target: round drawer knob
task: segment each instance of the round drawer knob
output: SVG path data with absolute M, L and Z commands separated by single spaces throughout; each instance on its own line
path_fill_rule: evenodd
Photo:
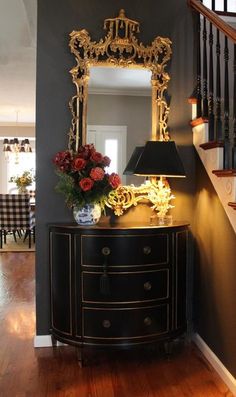
M 150 326 L 152 323 L 152 321 L 150 317 L 145 317 L 144 320 L 144 325 L 146 326 Z
M 103 320 L 102 324 L 104 328 L 110 328 L 111 326 L 111 321 L 109 320 Z
M 111 251 L 109 247 L 103 247 L 102 250 L 102 254 L 106 256 L 110 255 Z
M 145 255 L 149 255 L 151 252 L 151 247 L 149 246 L 144 246 L 143 248 L 143 252 Z
M 146 291 L 150 291 L 152 288 L 152 284 L 148 281 L 144 283 L 144 290 Z

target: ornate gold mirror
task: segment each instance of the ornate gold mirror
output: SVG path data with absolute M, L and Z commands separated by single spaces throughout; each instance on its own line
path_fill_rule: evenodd
M 167 120 L 169 109 L 165 96 L 170 77 L 166 70 L 166 66 L 171 56 L 171 42 L 168 38 L 156 37 L 151 44 L 146 46 L 137 39 L 136 35 L 139 31 L 139 23 L 126 17 L 124 10 L 120 10 L 119 16 L 115 18 L 109 18 L 104 21 L 104 29 L 107 31 L 105 37 L 97 41 L 92 41 L 88 33 L 85 29 L 78 31 L 73 31 L 70 35 L 70 41 L 69 46 L 76 59 L 76 66 L 72 68 L 70 72 L 72 76 L 73 82 L 76 86 L 76 95 L 73 96 L 70 102 L 70 107 L 72 114 L 72 118 L 71 127 L 69 133 L 69 140 L 68 149 L 77 152 L 79 147 L 87 142 L 87 118 L 88 96 L 88 86 L 91 68 L 94 67 L 141 69 L 145 69 L 151 71 L 151 135 L 150 139 L 165 141 L 169 140 L 167 128 Z M 136 203 L 146 195 L 146 191 L 143 187 L 130 189 L 127 185 L 119 188 L 119 192 L 112 195 L 106 204 L 114 209 L 117 215 L 123 214 L 123 210 Z
M 118 17 L 106 19 L 104 23 L 104 28 L 107 32 L 106 36 L 98 42 L 92 41 L 87 31 L 84 29 L 80 31 L 73 31 L 70 35 L 71 39 L 69 44 L 71 51 L 75 56 L 76 62 L 76 66 L 70 70 L 72 78 L 77 90 L 76 95 L 71 99 L 70 104 L 72 115 L 72 122 L 69 137 L 69 149 L 77 150 L 79 145 L 86 143 L 87 120 L 88 90 L 88 84 L 90 73 L 90 67 L 95 66 L 129 68 L 140 68 L 150 70 L 152 74 L 151 78 L 152 90 L 152 138 L 162 140 L 168 140 L 167 125 L 167 118 L 169 110 L 165 97 L 165 93 L 170 78 L 168 74 L 165 70 L 167 63 L 171 56 L 171 42 L 168 38 L 156 37 L 150 46 L 145 46 L 139 42 L 135 35 L 139 30 L 139 23 L 126 17 L 124 10 L 121 10 Z

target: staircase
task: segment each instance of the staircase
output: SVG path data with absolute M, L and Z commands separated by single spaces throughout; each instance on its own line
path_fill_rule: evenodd
M 234 16 L 236 22 L 236 13 L 229 11 L 229 0 L 224 0 L 224 10 L 216 10 L 217 0 L 211 0 L 211 9 L 207 7 L 199 0 L 187 0 L 194 13 L 196 28 L 196 86 L 188 102 L 192 105 L 192 119 L 191 124 L 193 132 L 193 143 L 216 191 L 234 230 L 236 233 L 236 110 L 236 30 L 222 19 L 218 14 L 226 16 Z

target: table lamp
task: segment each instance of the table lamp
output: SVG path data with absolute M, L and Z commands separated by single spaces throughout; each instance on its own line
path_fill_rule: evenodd
M 138 162 L 141 155 L 144 149 L 144 146 L 137 146 L 134 150 L 129 161 L 128 162 L 126 167 L 123 173 L 125 175 L 133 175 L 134 173 L 135 168 L 137 163 Z
M 174 207 L 168 202 L 175 197 L 171 193 L 170 187 L 166 178 L 173 177 L 184 177 L 186 176 L 183 165 L 174 141 L 148 141 L 144 147 L 137 147 L 133 153 L 130 160 L 127 165 L 125 171 L 141 176 L 150 177 L 148 183 L 150 187 L 148 195 L 149 200 L 153 203 L 152 209 L 157 211 L 157 213 L 151 217 L 151 223 L 165 224 L 165 219 L 168 209 Z

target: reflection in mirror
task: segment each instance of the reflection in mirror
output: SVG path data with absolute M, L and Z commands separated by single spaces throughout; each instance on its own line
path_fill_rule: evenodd
M 126 157 L 127 127 L 120 125 L 92 125 L 88 124 L 87 129 L 87 143 L 93 143 L 97 150 L 107 156 L 111 159 L 111 163 L 109 167 L 109 173 L 115 172 L 122 176 L 123 172 L 126 162 Z M 126 183 L 126 179 L 122 177 L 122 184 Z M 95 105 L 96 108 L 96 102 Z
M 109 171 L 113 168 L 122 178 L 122 184 L 140 184 L 140 178 L 133 176 L 124 176 L 123 172 L 128 160 L 132 153 L 134 147 L 143 145 L 151 136 L 151 71 L 143 69 L 136 69 L 104 67 L 91 67 L 88 88 L 87 129 L 87 143 L 93 142 L 98 150 L 110 157 L 112 161 Z
M 166 69 L 167 63 L 171 56 L 171 41 L 167 38 L 156 36 L 150 44 L 144 45 L 136 36 L 140 30 L 138 22 L 126 17 L 124 9 L 120 9 L 119 16 L 105 19 L 104 24 L 106 35 L 97 42 L 93 40 L 85 29 L 71 32 L 69 46 L 76 59 L 76 63 L 70 71 L 73 82 L 76 86 L 76 93 L 70 100 L 69 104 L 72 115 L 68 146 L 69 150 L 75 153 L 79 150 L 79 145 L 87 143 L 87 122 L 92 126 L 96 125 L 103 126 L 127 126 L 127 157 L 130 156 L 135 146 L 142 146 L 146 140 L 152 140 L 169 141 L 169 135 L 167 125 L 169 107 L 165 95 L 170 77 Z M 126 83 L 131 81 L 133 76 L 133 70 L 142 69 L 151 71 L 151 101 L 149 96 L 135 96 L 124 92 L 117 97 L 113 94 L 106 95 L 101 93 L 99 99 L 93 91 L 88 99 L 88 85 L 91 72 L 93 66 L 110 68 L 114 67 L 125 73 L 125 68 L 130 69 L 131 76 L 126 79 Z M 118 187 L 114 193 L 110 192 L 106 205 L 114 210 L 115 215 L 120 215 L 132 205 L 136 206 L 139 201 L 150 197 L 150 188 L 146 186 L 135 187 L 126 185 Z M 151 184 L 155 200 L 159 192 L 158 188 Z M 106 70 L 105 80 L 113 83 L 116 79 L 108 75 Z M 119 160 L 120 155 L 117 148 L 116 156 Z M 116 90 L 122 84 L 116 83 Z M 129 179 L 127 182 L 137 184 Z M 125 113 L 127 119 L 123 119 Z M 90 131 L 96 135 L 96 131 Z

